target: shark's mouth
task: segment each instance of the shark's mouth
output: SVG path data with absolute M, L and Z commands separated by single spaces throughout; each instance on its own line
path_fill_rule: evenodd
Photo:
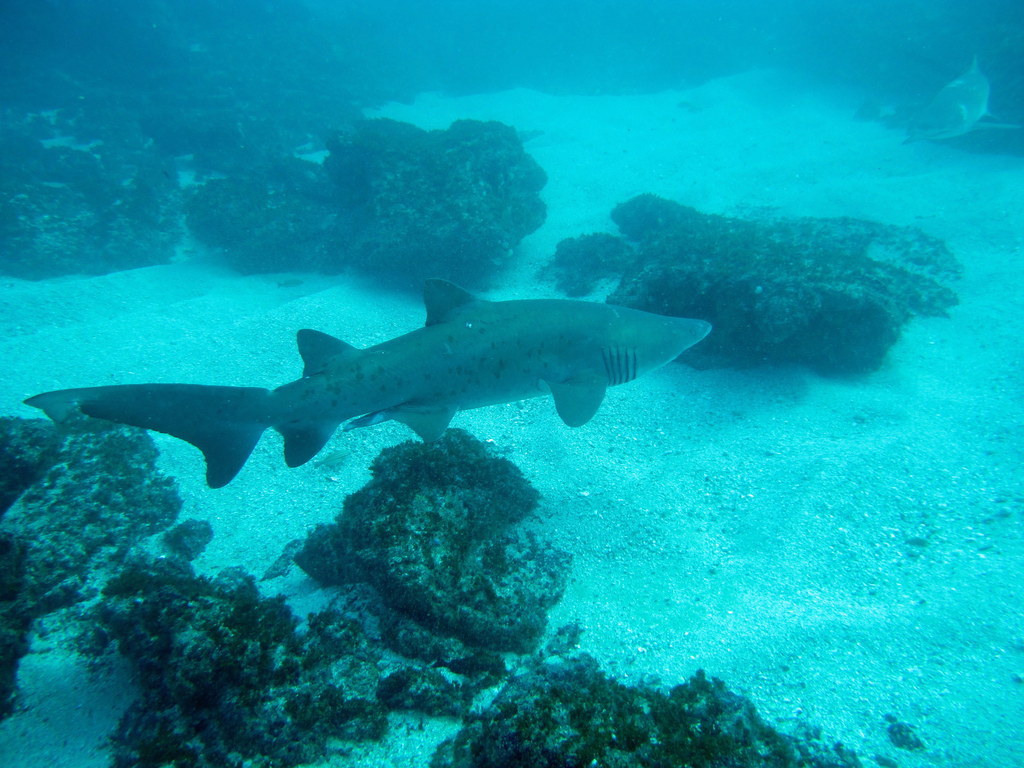
M 627 348 L 620 347 L 602 348 L 602 356 L 609 386 L 620 385 L 631 381 L 637 377 L 638 373 L 636 349 L 631 347 Z

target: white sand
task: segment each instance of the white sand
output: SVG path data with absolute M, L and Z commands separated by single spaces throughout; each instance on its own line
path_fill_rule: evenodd
M 951 318 L 913 320 L 880 372 L 856 381 L 825 380 L 799 369 L 693 371 L 678 364 L 611 392 L 594 421 L 577 431 L 561 426 L 545 399 L 459 414 L 454 423 L 505 448 L 543 495 L 542 528 L 575 556 L 572 585 L 552 616 L 552 627 L 575 619 L 585 627 L 584 647 L 627 681 L 653 674 L 672 684 L 703 668 L 751 698 L 773 724 L 804 718 L 858 751 L 867 766 L 876 753 L 910 766 L 1024 766 L 1024 683 L 1024 566 L 1022 283 L 1024 268 L 1024 159 L 964 154 L 950 147 L 923 143 L 904 146 L 898 133 L 851 119 L 857 99 L 818 90 L 776 73 L 754 73 L 681 92 L 629 97 L 553 97 L 524 90 L 462 99 L 432 95 L 378 113 L 433 129 L 459 118 L 495 119 L 541 134 L 526 146 L 548 173 L 548 223 L 521 246 L 517 264 L 491 297 L 555 295 L 533 277 L 562 237 L 613 228 L 608 211 L 634 194 L 651 191 L 709 212 L 738 213 L 768 206 L 787 216 L 854 216 L 919 227 L 946 240 L 967 268 Z M 362 346 L 414 329 L 424 316 L 414 296 L 383 293 L 366 280 L 304 276 L 301 286 L 281 286 L 281 276 L 238 277 L 195 261 L 101 277 L 34 283 L 0 279 L 1 406 L 7 414 L 37 415 L 19 400 L 49 388 L 168 380 L 273 386 L 298 377 L 293 331 L 312 326 Z M 212 520 L 216 538 L 196 565 L 205 572 L 240 564 L 260 575 L 287 542 L 335 515 L 344 497 L 368 480 L 367 465 L 381 448 L 409 437 L 401 426 L 388 425 L 336 436 L 328 450 L 351 450 L 342 467 L 285 469 L 276 436 L 267 436 L 237 480 L 221 491 L 206 490 L 198 451 L 159 435 L 163 468 L 179 478 L 187 515 Z M 0 754 L 10 766 L 103 765 L 101 742 L 117 715 L 108 703 L 131 700 L 122 673 L 92 675 L 48 639 L 22 663 L 23 710 L 0 725 Z M 427 766 L 432 742 L 452 728 L 441 722 L 420 733 L 399 723 L 382 747 L 361 747 L 337 765 Z M 886 712 L 914 725 L 928 750 L 912 754 L 892 747 L 885 733 Z M 316 602 L 313 583 L 298 573 L 270 584 L 305 605 Z M 905 543 L 914 536 L 929 539 L 925 548 Z M 57 676 L 54 658 L 69 670 Z

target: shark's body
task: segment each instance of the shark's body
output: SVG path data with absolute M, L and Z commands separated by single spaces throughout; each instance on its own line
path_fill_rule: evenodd
M 670 361 L 706 336 L 711 326 L 702 320 L 666 317 L 606 304 L 564 300 L 482 301 L 447 281 L 429 280 L 425 288 L 426 326 L 362 351 L 318 331 L 298 331 L 298 344 L 305 366 L 302 378 L 274 389 L 176 384 L 123 385 L 61 390 L 37 395 L 25 401 L 60 422 L 75 413 L 160 431 L 188 441 L 204 452 L 208 485 L 223 487 L 238 473 L 266 428 L 276 428 L 284 437 L 286 463 L 294 468 L 317 455 L 340 424 L 349 429 L 393 419 L 405 423 L 427 441 L 441 436 L 455 412 L 552 393 L 558 413 L 568 426 L 581 426 L 596 413 L 608 386 L 622 384 Z
M 979 68 L 976 56 L 965 73 L 948 83 L 917 115 L 909 126 L 905 143 L 922 140 L 942 140 L 956 137 L 980 128 L 1015 128 L 1019 126 L 993 122 L 982 122 L 988 116 L 990 89 L 989 81 Z

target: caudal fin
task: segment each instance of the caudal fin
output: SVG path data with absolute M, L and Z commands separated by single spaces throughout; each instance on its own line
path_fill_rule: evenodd
M 56 422 L 64 421 L 76 411 L 91 417 L 162 432 L 189 442 L 203 452 L 207 467 L 206 479 L 209 486 L 215 489 L 224 486 L 239 472 L 270 422 L 270 391 L 260 388 L 171 384 L 144 384 L 110 386 L 52 391 L 29 398 L 24 403 L 41 409 Z

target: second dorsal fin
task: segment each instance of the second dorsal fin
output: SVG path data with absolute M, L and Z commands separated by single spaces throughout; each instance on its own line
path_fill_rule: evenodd
M 297 332 L 297 340 L 298 348 L 304 364 L 303 378 L 323 372 L 326 368 L 329 360 L 340 355 L 348 355 L 361 351 L 351 345 L 326 333 L 309 329 L 302 329 Z

